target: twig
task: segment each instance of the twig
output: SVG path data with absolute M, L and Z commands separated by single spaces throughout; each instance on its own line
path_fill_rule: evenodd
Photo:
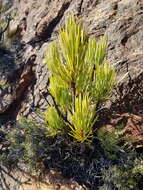
M 0 32 L 0 42 L 2 38 L 3 33 L 4 34 L 5 33 L 9 26 L 11 20 L 12 20 L 10 16 L 9 15 L 6 27 Z
M 73 127 L 73 124 L 67 119 L 68 118 L 64 116 L 61 112 L 58 105 L 57 105 L 55 100 L 51 93 L 49 91 L 48 93 L 51 97 L 53 101 L 54 106 L 57 111 L 58 115 L 67 123 L 71 126 Z M 48 104 L 48 105 L 52 106 L 51 105 L 44 94 L 42 93 L 41 93 L 44 98 Z

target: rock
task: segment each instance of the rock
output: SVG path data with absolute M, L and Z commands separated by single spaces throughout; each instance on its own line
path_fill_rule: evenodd
M 3 8 L 4 6 L 6 10 L 7 8 L 7 10 L 11 8 L 13 6 L 14 2 L 14 0 L 8 0 L 2 1 L 4 0 L 0 0 L 0 4 L 1 4 Z
M 16 34 L 18 30 L 18 23 L 15 21 L 11 21 L 9 26 L 8 33 L 7 35 L 9 35 L 6 37 L 11 38 L 15 35 L 16 35 Z
M 105 127 L 108 132 L 112 132 L 115 128 L 116 129 L 120 126 L 124 126 L 124 127 L 122 131 L 122 135 L 127 137 L 129 139 L 128 146 L 132 146 L 131 145 L 135 148 L 139 148 L 143 147 L 143 114 L 139 114 L 137 115 L 128 113 L 124 113 L 124 114 L 115 115 L 117 116 L 115 118 L 111 118 L 110 123 L 111 124 L 107 124 Z
M 10 52 L 9 52 L 6 50 L 2 49 L 1 53 L 3 53 L 0 56 L 1 57 L 0 62 L 0 85 L 1 83 L 0 88 L 0 113 L 1 113 L 7 109 L 12 101 L 13 93 L 14 81 L 13 84 L 13 88 L 12 86 L 12 82 L 10 85 L 9 81 L 8 81 L 11 76 L 13 79 L 13 76 L 15 68 L 14 61 L 14 57 L 10 56 Z
M 110 122 L 114 128 L 122 121 L 125 119 L 125 133 L 135 137 L 134 146 L 139 147 L 143 146 L 142 126 L 143 112 L 143 52 L 143 43 L 141 43 L 143 38 L 143 0 L 42 0 L 42 4 L 40 0 L 0 0 L 0 7 L 2 5 L 6 7 L 6 14 L 15 12 L 16 14 L 10 24 L 9 29 L 11 36 L 16 36 L 10 45 L 8 37 L 6 41 L 9 46 L 9 50 L 8 50 L 0 46 L 0 124 L 6 123 L 12 120 L 16 120 L 23 116 L 36 118 L 35 110 L 40 108 L 43 111 L 47 109 L 48 105 L 47 99 L 50 103 L 51 101 L 48 92 L 49 77 L 50 73 L 44 59 L 47 47 L 56 37 L 60 26 L 63 26 L 69 14 L 74 14 L 84 21 L 89 35 L 93 35 L 98 39 L 105 34 L 108 38 L 108 59 L 113 64 L 117 64 L 119 75 L 128 72 L 130 73 L 123 84 L 118 88 L 118 98 L 110 105 L 112 116 L 118 115 L 115 121 L 112 117 L 107 119 L 107 123 Z M 50 188 L 55 190 L 62 189 L 84 189 L 74 181 L 63 179 L 61 174 L 53 173 L 56 171 L 51 171 L 46 180 L 46 183 L 50 178 L 52 185 L 42 184 L 40 181 L 41 188 L 50 190 Z M 18 172 L 18 178 L 22 178 L 25 184 L 25 189 L 31 189 L 35 190 L 37 183 L 32 177 L 29 178 Z M 11 190 L 16 190 L 14 181 L 5 174 L 4 174 L 7 180 L 6 189 L 11 183 Z M 0 177 L 0 184 L 2 182 Z
M 123 75 L 123 73 L 129 72 L 129 77 L 126 78 L 126 86 L 124 85 L 123 90 L 126 94 L 122 99 L 122 106 L 123 104 L 122 113 L 130 111 L 134 113 L 134 106 L 136 100 L 136 106 L 140 105 L 143 100 L 142 97 L 142 91 L 140 89 L 142 79 L 138 81 L 138 77 L 142 76 L 143 70 L 143 57 L 142 53 L 143 49 L 142 40 L 143 36 L 142 32 L 143 28 L 143 4 L 141 0 L 75 0 L 53 0 L 55 1 L 48 0 L 44 0 L 41 5 L 41 2 L 37 0 L 15 1 L 13 3 L 13 7 L 16 7 L 17 13 L 13 21 L 16 25 L 19 31 L 19 37 L 15 46 L 12 46 L 11 51 L 15 51 L 16 57 L 14 63 L 14 68 L 5 72 L 2 77 L 5 76 L 5 81 L 9 81 L 8 85 L 8 89 L 12 88 L 12 92 L 8 93 L 7 90 L 0 90 L 4 92 L 1 98 L 0 117 L 6 116 L 7 118 L 14 113 L 14 119 L 18 118 L 21 116 L 30 116 L 38 108 L 45 110 L 48 106 L 48 104 L 44 97 L 48 96 L 48 82 L 49 72 L 44 59 L 45 52 L 48 45 L 52 40 L 56 38 L 59 27 L 64 25 L 65 20 L 67 19 L 67 15 L 72 14 L 78 15 L 79 19 L 83 20 L 86 26 L 89 35 L 93 35 L 98 38 L 105 34 L 108 38 L 108 59 L 113 64 L 117 64 L 119 74 Z M 134 83 L 132 90 L 128 90 L 131 83 Z M 36 59 L 33 61 L 29 61 L 34 54 Z M 13 63 L 10 57 L 7 64 Z M 3 73 L 4 69 L 0 69 L 0 72 Z M 3 63 L 6 58 L 2 57 Z M 125 97 L 128 93 L 128 99 Z M 138 97 L 139 102 L 135 97 Z M 2 102 L 8 102 L 5 104 Z
M 29 175 L 25 170 L 21 171 L 19 170 L 11 172 L 6 169 L 7 168 L 1 167 L 0 174 L 0 176 L 3 176 L 0 179 L 0 187 L 4 189 L 8 187 L 11 190 L 52 190 L 76 190 L 74 189 L 81 190 L 86 190 L 86 188 L 84 188 L 74 181 L 72 180 L 63 178 L 63 176 L 58 172 L 52 170 L 42 177 L 42 179 L 39 178 L 34 175 Z

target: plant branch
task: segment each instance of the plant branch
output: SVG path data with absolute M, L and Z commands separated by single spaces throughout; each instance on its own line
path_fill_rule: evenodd
M 4 29 L 0 32 L 0 42 L 2 38 L 3 33 L 4 34 L 5 33 L 9 26 L 11 20 L 12 20 L 10 16 L 7 18 L 7 24 Z
M 55 100 L 51 93 L 49 92 L 48 92 L 51 97 L 53 101 L 54 106 L 57 111 L 58 115 L 67 123 L 73 127 L 73 124 L 67 119 L 68 118 L 64 116 L 61 112 L 58 105 L 57 105 Z M 48 105 L 52 106 L 51 105 L 44 94 L 42 92 L 42 95 L 48 104 Z

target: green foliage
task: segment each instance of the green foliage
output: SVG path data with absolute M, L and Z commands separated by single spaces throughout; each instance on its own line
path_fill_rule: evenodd
M 68 128 L 68 134 L 74 137 L 77 141 L 82 142 L 88 141 L 89 138 L 91 138 L 93 131 L 93 127 L 97 118 L 96 112 L 101 103 L 108 99 L 113 88 L 116 84 L 116 74 L 113 67 L 110 65 L 106 59 L 106 51 L 107 47 L 106 43 L 106 39 L 107 38 L 103 37 L 97 42 L 95 38 L 91 37 L 88 37 L 86 30 L 85 30 L 82 22 L 78 22 L 76 17 L 71 16 L 65 26 L 65 28 L 61 28 L 59 34 L 57 41 L 52 42 L 46 53 L 46 61 L 49 69 L 52 73 L 50 80 L 49 91 L 54 101 L 54 104 L 46 114 L 46 122 L 52 134 L 54 134 L 65 131 L 63 128 Z
M 52 76 L 51 75 L 49 89 L 51 93 L 55 99 L 56 104 L 59 104 L 61 109 L 62 109 L 62 111 L 66 112 L 67 109 L 71 107 L 69 107 L 71 103 L 72 98 L 71 100 L 71 95 L 69 94 L 68 89 L 63 87 L 60 83 L 57 83 L 57 81 L 56 77 Z
M 135 174 L 139 174 L 143 176 L 143 159 L 139 158 L 141 159 L 135 159 L 134 163 L 134 167 L 132 171 L 133 173 L 133 174 L 137 175 Z
M 18 166 L 18 168 L 25 166 L 26 170 L 31 174 L 36 173 L 36 175 L 41 174 L 47 169 L 57 170 L 61 172 L 65 177 L 74 178 L 78 182 L 88 186 L 88 188 L 92 189 L 107 190 L 140 190 L 139 185 L 142 181 L 143 173 L 143 158 L 141 154 L 137 153 L 132 149 L 124 149 L 124 151 L 120 151 L 124 148 L 117 142 L 117 147 L 112 145 L 112 149 L 116 149 L 120 150 L 118 151 L 110 152 L 111 155 L 115 154 L 116 158 L 113 160 L 114 157 L 109 157 L 108 155 L 104 155 L 103 152 L 105 147 L 96 140 L 98 139 L 94 139 L 90 145 L 85 146 L 84 154 L 80 152 L 80 148 L 79 144 L 75 143 L 71 143 L 70 138 L 65 139 L 65 135 L 47 136 L 47 130 L 45 126 L 32 120 L 28 120 L 27 118 L 22 118 L 16 125 L 12 127 L 7 131 L 6 142 L 3 141 L 4 147 L 0 151 L 0 164 L 1 164 L 7 167 L 9 166 L 14 167 Z M 122 132 L 117 131 L 118 135 Z M 8 145 L 7 149 L 5 145 Z M 108 140 L 106 143 L 110 142 Z M 6 131 L 6 128 L 3 129 Z M 113 139 L 113 135 L 111 138 Z
M 143 175 L 143 161 L 142 157 L 138 158 L 137 154 L 133 151 L 129 153 L 128 152 L 127 157 L 123 158 L 119 157 L 121 158 L 121 161 L 117 163 L 119 164 L 113 165 L 109 165 L 111 166 L 107 169 L 104 169 L 102 172 L 104 184 L 100 189 L 100 190 L 105 189 L 110 190 L 114 189 L 123 190 L 138 190 L 137 186 L 139 182 L 142 179 Z
M 6 85 L 6 81 L 2 80 L 0 80 L 0 87 L 4 87 Z
M 95 100 L 100 103 L 101 102 L 102 102 L 108 99 L 108 97 L 115 84 L 115 80 L 113 80 L 117 77 L 116 76 L 114 69 L 113 70 L 108 62 L 104 62 L 102 65 L 98 65 L 96 66 L 95 81 L 95 87 L 93 87 L 93 92 Z
M 51 132 L 50 136 L 51 135 L 56 135 L 56 134 L 61 132 L 61 129 L 63 129 L 64 123 L 62 119 L 62 117 L 61 119 L 56 110 L 56 108 L 55 110 L 53 106 L 50 106 L 48 109 L 48 110 L 45 115 L 45 120 L 47 121 L 48 127 L 48 128 Z
M 69 134 L 80 142 L 83 142 L 92 137 L 92 129 L 94 124 L 96 120 L 95 115 L 95 105 L 91 106 L 91 101 L 89 96 L 87 95 L 83 95 L 83 98 L 81 95 L 75 98 L 75 107 L 73 107 L 73 108 L 70 114 L 69 114 L 72 125 L 70 123 L 69 126 L 71 130 L 69 133 Z
M 45 144 L 46 134 L 44 126 L 40 123 L 38 124 L 33 120 L 28 119 L 24 118 L 21 118 L 18 123 L 14 126 L 6 136 L 7 142 L 9 144 L 9 148 L 6 152 L 2 152 L 0 159 L 0 160 L 6 167 L 11 166 L 9 167 L 14 167 L 18 164 L 26 164 L 27 168 L 31 172 L 38 172 L 41 166 L 43 159 L 48 156 L 43 155 L 47 145 L 47 141 Z
M 124 152 L 124 146 L 123 142 L 125 141 L 126 137 L 121 133 L 123 133 L 122 131 L 124 130 L 120 129 L 111 129 L 113 130 L 109 132 L 105 127 L 100 127 L 102 128 L 98 129 L 97 136 L 101 144 L 102 149 L 103 149 L 105 154 L 108 158 L 113 159 L 113 160 L 118 158 L 118 154 L 122 152 Z M 122 147 L 121 145 L 122 143 Z

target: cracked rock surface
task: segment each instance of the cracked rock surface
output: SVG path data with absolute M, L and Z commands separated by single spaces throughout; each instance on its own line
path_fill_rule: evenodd
M 94 35 L 98 38 L 104 34 L 106 34 L 108 38 L 108 57 L 111 63 L 118 64 L 119 69 L 123 72 L 128 71 L 132 79 L 138 77 L 143 70 L 143 46 L 141 42 L 143 37 L 143 2 L 139 0 L 79 0 L 56 0 L 52 1 L 48 0 L 43 0 L 42 3 L 37 0 L 22 0 L 13 2 L 13 4 L 16 8 L 17 12 L 13 22 L 17 23 L 17 27 L 19 44 L 19 50 L 16 54 L 16 60 L 12 61 L 12 56 L 8 57 L 9 55 L 5 53 L 2 57 L 0 71 L 2 80 L 9 81 L 6 87 L 1 87 L 0 96 L 0 113 L 2 117 L 9 114 L 16 118 L 20 116 L 27 116 L 33 112 L 37 108 L 45 109 L 48 105 L 42 96 L 43 93 L 48 96 L 47 90 L 48 78 L 49 72 L 44 60 L 44 54 L 48 45 L 52 39 L 56 39 L 56 35 L 59 27 L 63 25 L 68 14 L 73 13 L 79 16 L 79 18 L 83 19 L 89 33 L 89 35 Z M 4 64 L 6 59 L 7 64 Z M 16 113 L 13 113 L 14 109 Z
M 92 35 L 98 38 L 105 34 L 108 39 L 108 59 L 113 64 L 117 64 L 117 69 L 121 75 L 129 71 L 129 76 L 126 78 L 124 83 L 119 87 L 118 92 L 120 99 L 117 98 L 111 106 L 111 113 L 116 114 L 116 119 L 109 114 L 109 118 L 110 122 L 105 124 L 110 127 L 115 127 L 125 120 L 125 133 L 130 134 L 136 137 L 136 141 L 134 143 L 136 147 L 143 147 L 143 76 L 143 0 L 0 0 L 0 6 L 2 4 L 6 7 L 7 13 L 12 12 L 14 17 L 9 26 L 9 35 L 5 37 L 5 43 L 10 47 L 6 50 L 0 47 L 0 125 L 18 119 L 22 116 L 31 117 L 36 117 L 34 111 L 39 108 L 44 111 L 48 106 L 47 102 L 44 97 L 50 101 L 50 97 L 48 95 L 48 84 L 49 72 L 44 57 L 48 45 L 51 41 L 56 39 L 57 34 L 59 27 L 64 25 L 66 19 L 69 14 L 74 14 L 84 21 L 89 35 Z M 76 183 L 71 181 L 67 181 L 67 184 L 63 184 L 63 189 L 81 189 L 83 188 Z M 50 188 L 54 190 L 58 189 L 55 185 Z M 11 36 L 14 41 L 11 46 Z M 35 180 L 33 184 L 33 190 L 35 187 Z M 15 187 L 11 187 L 11 190 L 15 190 Z M 70 187 L 69 188 L 69 184 L 74 186 Z M 25 189 L 30 188 L 28 185 Z M 15 185 L 13 181 L 11 185 Z M 2 176 L 1 171 L 0 176 Z
M 15 56 L 11 55 L 7 52 L 2 52 L 0 63 L 0 70 L 1 84 L 4 82 L 5 85 L 0 85 L 0 121 L 4 122 L 11 118 L 17 119 L 21 116 L 28 116 L 35 113 L 33 111 L 38 108 L 45 110 L 48 106 L 47 103 L 43 97 L 43 93 L 48 99 L 48 93 L 47 89 L 49 72 L 44 59 L 44 55 L 48 45 L 53 39 L 56 39 L 57 32 L 60 26 L 62 26 L 70 13 L 78 15 L 79 19 L 83 20 L 87 28 L 89 35 L 93 35 L 98 38 L 105 34 L 108 38 L 108 59 L 112 64 L 116 64 L 121 74 L 122 74 L 128 71 L 131 76 L 125 80 L 128 84 L 129 79 L 134 81 L 136 79 L 143 73 L 143 45 L 142 41 L 143 37 L 143 0 L 63 0 L 42 0 L 42 4 L 39 0 L 18 0 L 13 1 L 13 7 L 10 0 L 5 1 L 8 8 L 17 10 L 13 21 L 11 22 L 10 27 L 11 28 L 15 27 L 15 31 L 17 35 L 17 44 L 10 49 Z M 136 92 L 133 94 L 135 97 Z

